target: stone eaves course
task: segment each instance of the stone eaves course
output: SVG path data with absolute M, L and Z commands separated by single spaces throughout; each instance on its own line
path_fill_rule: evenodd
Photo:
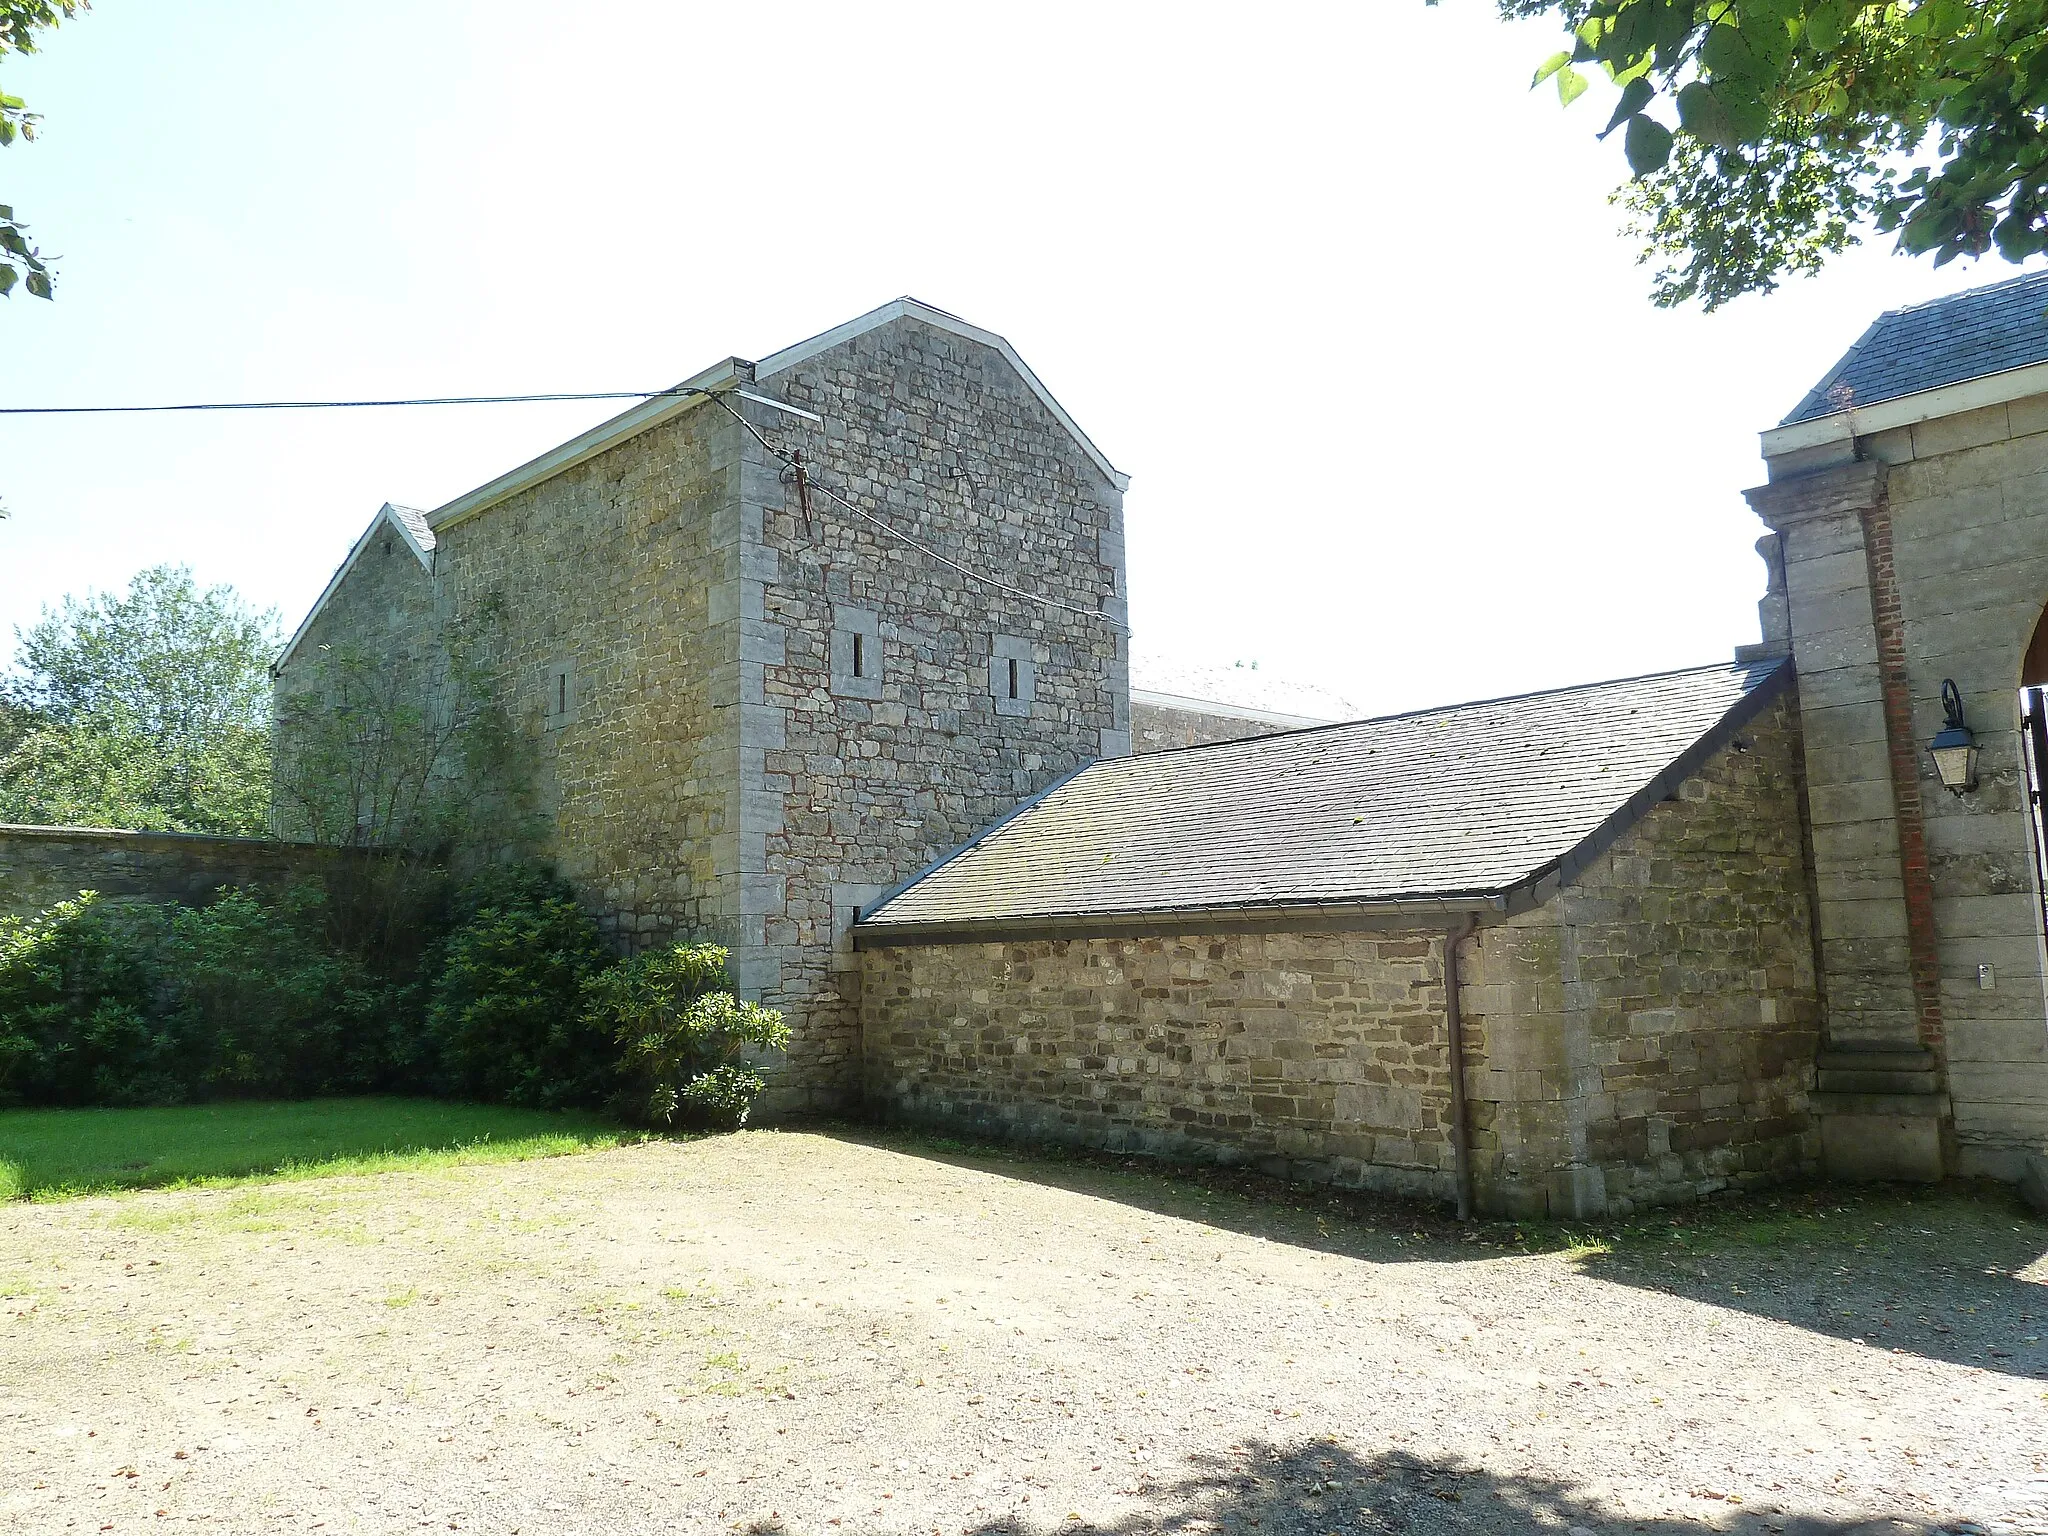
M 1791 680 L 1789 663 L 1773 660 L 1701 668 L 1093 764 L 1076 773 L 878 904 L 856 931 L 862 947 L 985 937 L 1034 924 L 1276 909 L 1352 909 L 1406 903 L 1518 909 L 1548 894 L 1542 882 L 1569 876 L 1677 785 Z

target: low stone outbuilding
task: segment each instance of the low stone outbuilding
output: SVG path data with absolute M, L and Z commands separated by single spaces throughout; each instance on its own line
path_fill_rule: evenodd
M 1452 1007 L 1462 1015 L 1473 1191 L 1482 1210 L 1598 1215 L 1813 1168 L 1819 1149 L 1807 1102 L 1817 1036 L 1815 961 L 1802 837 L 1798 710 L 1790 665 L 1776 660 L 1706 668 L 1099 763 L 1080 770 L 878 904 L 857 925 L 868 1104 L 902 1120 L 1183 1157 L 1249 1162 L 1291 1176 L 1440 1197 L 1456 1193 Z

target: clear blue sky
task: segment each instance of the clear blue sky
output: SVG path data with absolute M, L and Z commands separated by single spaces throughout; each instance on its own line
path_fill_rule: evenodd
M 1712 315 L 1656 312 L 1607 198 L 1622 169 L 1597 90 L 1567 113 L 1527 79 L 1555 44 L 1546 27 L 1501 25 L 1483 0 L 1273 7 L 549 5 L 418 0 L 338 6 L 104 0 L 0 76 L 47 119 L 41 142 L 0 151 L 0 191 L 62 262 L 58 301 L 0 303 L 0 404 L 660 388 L 728 354 L 757 357 L 906 292 L 1006 334 L 1133 482 L 1127 503 L 1137 645 L 1201 660 L 1249 659 L 1383 710 L 1715 660 L 1752 637 L 1762 574 L 1741 489 L 1761 478 L 1755 443 L 1881 309 L 2010 275 L 1996 262 L 1938 272 L 1871 247 L 1820 278 Z M 144 564 L 179 559 L 297 620 L 381 501 L 432 507 L 611 414 L 600 405 L 361 413 L 0 421 L 0 637 L 65 593 L 120 584 Z

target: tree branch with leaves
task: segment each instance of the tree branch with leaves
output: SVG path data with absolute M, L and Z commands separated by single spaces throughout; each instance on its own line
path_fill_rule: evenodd
M 31 295 L 47 299 L 53 297 L 53 272 L 10 205 L 0 204 L 0 296 L 10 296 L 18 284 Z M 0 0 L 0 60 L 11 54 L 28 54 L 36 51 L 36 32 L 51 28 L 89 7 L 89 0 Z M 40 118 L 27 110 L 24 100 L 10 94 L 0 84 L 0 147 L 10 146 L 18 139 L 28 142 L 36 137 Z
M 1537 70 L 1535 84 L 1552 80 L 1567 107 L 1592 86 L 1584 65 L 1605 76 L 1616 92 L 1603 138 L 1619 131 L 1633 179 L 1618 193 L 1656 271 L 1653 297 L 1665 307 L 1697 298 L 1709 311 L 1744 293 L 1769 292 L 1785 277 L 1816 270 L 1870 229 L 1895 236 L 1898 250 L 1944 263 L 1994 251 L 2015 262 L 2048 249 L 2048 0 L 1499 0 L 1507 17 L 1555 16 L 1570 29 L 1570 43 Z

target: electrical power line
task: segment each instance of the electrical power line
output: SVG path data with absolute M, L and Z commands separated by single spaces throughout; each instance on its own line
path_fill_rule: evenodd
M 938 552 L 813 479 L 800 460 L 773 443 L 724 398 L 724 391 L 680 385 L 653 391 L 564 392 L 490 396 L 419 397 L 351 400 L 284 400 L 76 406 L 0 406 L 0 416 L 30 416 L 348 409 L 654 399 L 666 397 L 704 396 L 725 409 L 775 458 L 806 476 L 809 486 L 871 525 L 936 562 L 972 580 L 1034 604 L 1102 622 L 1124 631 L 1129 626 L 1097 610 L 1089 610 L 1035 593 L 973 569 Z M 741 390 L 743 397 L 806 417 L 810 414 Z
M 643 400 L 663 397 L 707 394 L 711 391 L 693 387 L 678 386 L 652 391 L 571 392 L 515 395 L 432 397 L 350 400 L 286 400 L 79 406 L 0 406 L 0 415 L 72 415 L 274 410 L 355 409 L 366 408 L 563 402 L 611 400 Z

